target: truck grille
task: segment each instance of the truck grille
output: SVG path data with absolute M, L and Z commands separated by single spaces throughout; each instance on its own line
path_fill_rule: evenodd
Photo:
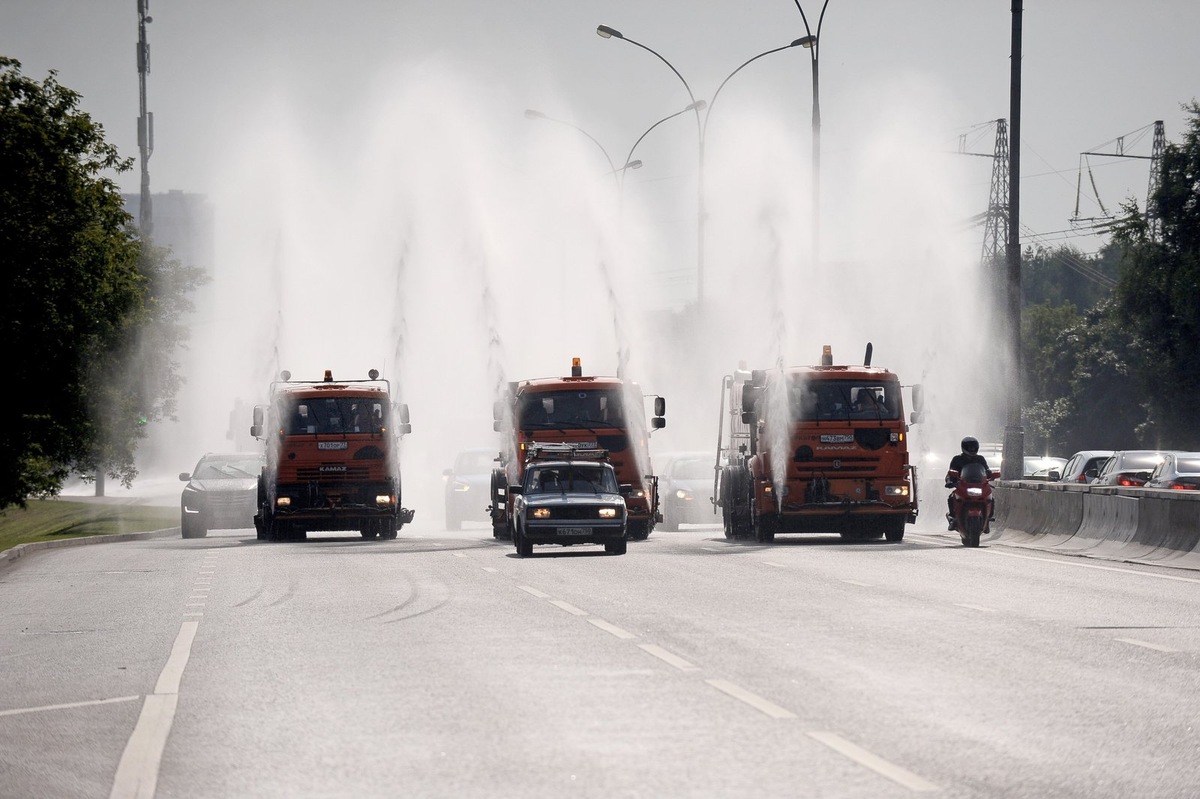
M 323 467 L 308 467 L 298 468 L 296 472 L 298 479 L 302 481 L 337 482 L 355 482 L 370 479 L 370 466 L 349 464 L 338 464 L 335 470 L 329 466 Z

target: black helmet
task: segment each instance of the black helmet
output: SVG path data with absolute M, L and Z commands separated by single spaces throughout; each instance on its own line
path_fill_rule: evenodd
M 963 452 L 972 455 L 977 454 L 979 450 L 979 443 L 976 438 L 969 436 L 962 439 L 961 446 Z

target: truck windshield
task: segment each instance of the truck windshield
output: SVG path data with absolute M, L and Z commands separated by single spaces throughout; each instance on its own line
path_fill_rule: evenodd
M 619 390 L 576 389 L 572 390 L 532 393 L 521 396 L 517 410 L 517 426 L 521 429 L 586 429 L 600 427 L 626 427 L 626 419 Z
M 287 400 L 280 406 L 281 424 L 287 435 L 319 434 L 380 433 L 387 424 L 388 408 L 385 402 L 376 397 L 338 396 Z
M 795 378 L 789 388 L 789 402 L 791 418 L 796 421 L 825 421 L 832 420 L 853 421 L 857 420 L 868 421 L 896 420 L 901 418 L 900 386 L 897 381 L 881 381 L 844 379 L 836 380 L 814 380 Z

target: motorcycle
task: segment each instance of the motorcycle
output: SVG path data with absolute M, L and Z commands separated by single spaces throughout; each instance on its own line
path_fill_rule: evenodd
M 964 547 L 978 547 L 981 536 L 990 532 L 990 521 L 993 515 L 994 501 L 990 480 L 999 477 L 999 472 L 990 472 L 983 464 L 971 463 L 963 467 L 961 472 L 951 471 L 947 472 L 945 487 L 955 490 L 952 496 L 952 517 Z

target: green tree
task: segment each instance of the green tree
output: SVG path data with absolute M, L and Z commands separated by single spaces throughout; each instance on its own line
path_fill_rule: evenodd
M 1149 218 L 1131 201 L 1124 206 L 1125 214 L 1114 235 L 1128 250 L 1117 291 L 1117 312 L 1130 331 L 1145 343 L 1146 358 L 1137 364 L 1146 389 L 1147 417 L 1141 429 L 1142 437 L 1153 445 L 1181 449 L 1200 449 L 1200 417 L 1195 404 L 1200 392 L 1200 103 L 1194 101 L 1182 107 L 1190 116 L 1182 144 L 1168 143 L 1162 161 L 1160 186 L 1150 200 L 1157 211 L 1162 235 L 1153 237 Z
M 202 278 L 198 271 L 168 260 L 164 251 L 139 241 L 116 184 L 107 175 L 129 170 L 131 162 L 105 141 L 102 127 L 78 109 L 79 94 L 58 84 L 53 71 L 41 83 L 21 75 L 20 62 L 0 55 L 0 268 L 9 281 L 0 296 L 0 326 L 8 355 L 5 364 L 9 421 L 0 427 L 0 508 L 24 504 L 26 497 L 55 495 L 70 474 L 92 475 L 101 470 L 128 485 L 136 474 L 134 454 L 146 422 L 171 413 L 179 378 L 172 355 L 185 336 L 179 320 L 190 307 L 189 293 Z

